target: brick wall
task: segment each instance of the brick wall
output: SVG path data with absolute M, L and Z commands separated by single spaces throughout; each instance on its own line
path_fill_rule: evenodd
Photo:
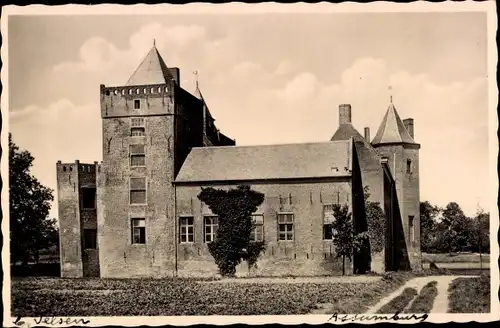
M 264 183 L 251 185 L 252 189 L 265 193 L 264 203 L 259 208 L 258 213 L 264 215 L 264 231 L 267 248 L 255 266 L 250 272 L 245 262 L 237 269 L 237 275 L 260 275 L 267 276 L 341 274 L 341 261 L 335 258 L 332 242 L 323 240 L 323 205 L 331 203 L 345 203 L 351 205 L 351 187 L 348 179 L 336 179 L 328 182 L 286 183 L 268 184 Z M 209 209 L 198 200 L 197 196 L 201 190 L 199 186 L 178 186 L 176 190 L 177 206 L 177 216 L 193 216 L 195 228 L 194 243 L 178 243 L 178 276 L 202 276 L 213 275 L 217 274 L 217 268 L 204 240 L 203 216 L 210 213 Z M 295 241 L 278 241 L 277 213 L 281 211 L 286 212 L 293 212 L 295 221 L 294 225 Z M 214 186 L 214 188 L 231 188 L 227 186 Z M 347 273 L 351 264 L 346 262 Z
M 81 226 L 80 219 L 78 175 L 78 162 L 69 164 L 65 164 L 58 162 L 56 166 L 57 172 L 57 195 L 59 211 L 60 251 L 61 277 L 83 277 L 81 238 Z

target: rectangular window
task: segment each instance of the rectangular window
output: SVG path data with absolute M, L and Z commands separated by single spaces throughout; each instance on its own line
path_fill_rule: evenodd
M 415 229 L 414 220 L 414 216 L 409 216 L 409 234 L 410 234 L 409 238 L 411 243 L 414 243 L 415 241 Z
M 253 228 L 251 233 L 250 236 L 250 240 L 253 241 L 263 241 L 264 239 L 264 234 L 263 215 L 261 214 L 253 214 L 252 217 Z
M 96 249 L 97 247 L 97 230 L 95 229 L 84 229 L 84 249 Z
M 138 99 L 134 100 L 134 109 L 140 109 L 140 101 L 141 100 Z
M 190 243 L 194 242 L 194 218 L 192 217 L 182 217 L 179 219 L 180 223 L 179 225 L 180 233 L 179 231 L 180 239 L 180 243 Z
M 145 121 L 143 117 L 134 117 L 132 118 L 131 119 L 131 136 L 144 136 L 145 134 Z
M 407 174 L 411 174 L 412 173 L 412 169 L 411 160 L 409 159 L 407 159 L 406 166 L 406 172 Z
M 146 204 L 146 178 L 130 178 L 130 204 Z
M 214 241 L 218 227 L 218 220 L 217 216 L 205 216 L 204 218 L 205 228 L 204 235 L 205 243 L 208 243 Z
M 96 207 L 96 188 L 82 188 L 81 190 L 82 208 L 85 209 L 95 209 Z
M 333 209 L 333 204 L 325 204 L 323 207 L 323 239 L 326 240 L 333 240 L 333 236 L 332 225 L 335 220 Z
M 132 167 L 137 166 L 145 166 L 145 145 L 130 145 L 130 164 Z
M 132 243 L 135 244 L 145 244 L 146 242 L 146 228 L 145 219 L 143 218 L 135 218 L 133 219 L 132 220 Z
M 294 229 L 293 225 L 294 221 L 294 216 L 295 215 L 291 214 L 280 213 L 279 215 L 278 213 L 278 222 L 279 240 L 282 241 L 289 241 L 294 240 Z

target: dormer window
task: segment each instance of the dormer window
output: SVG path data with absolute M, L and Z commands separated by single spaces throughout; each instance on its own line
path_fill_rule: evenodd
M 134 101 L 134 109 L 136 110 L 140 109 L 140 101 L 141 100 L 137 99 L 135 100 Z
M 411 174 L 412 172 L 412 167 L 411 163 L 412 164 L 410 159 L 407 159 L 406 164 L 406 172 L 407 174 Z

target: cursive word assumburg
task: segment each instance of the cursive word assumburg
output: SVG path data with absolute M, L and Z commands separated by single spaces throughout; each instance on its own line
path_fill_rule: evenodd
M 425 313 L 421 315 L 412 314 L 400 315 L 400 312 L 396 312 L 395 314 L 391 315 L 360 315 L 356 314 L 352 315 L 344 314 L 340 315 L 337 313 L 333 314 L 328 321 L 342 322 L 351 321 L 351 322 L 358 321 L 409 321 L 413 320 L 423 322 L 428 318 L 428 314 Z

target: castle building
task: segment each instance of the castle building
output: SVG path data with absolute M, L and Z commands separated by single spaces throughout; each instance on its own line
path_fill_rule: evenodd
M 198 86 L 194 96 L 180 86 L 180 69 L 168 67 L 154 46 L 124 86 L 108 87 L 101 84 L 100 95 L 103 141 L 103 159 L 101 163 L 57 163 L 61 272 L 62 277 L 96 276 L 105 278 L 130 277 L 208 276 L 217 274 L 217 267 L 206 245 L 215 239 L 219 219 L 197 197 L 202 187 L 232 188 L 245 183 L 266 196 L 253 218 L 255 223 L 252 239 L 266 242 L 266 249 L 252 269 L 242 263 L 237 269 L 237 275 L 259 275 L 268 276 L 341 274 L 342 262 L 335 255 L 329 224 L 335 219 L 332 213 L 332 204 L 347 204 L 352 214 L 356 231 L 366 231 L 368 225 L 365 207 L 364 190 L 368 187 L 371 201 L 379 202 L 386 215 L 383 249 L 355 257 L 348 267 L 350 272 L 409 270 L 420 267 L 419 178 L 419 144 L 415 143 L 413 119 L 402 120 L 391 101 L 375 137 L 371 141 L 368 127 L 362 137 L 351 123 L 352 108 L 347 104 L 339 105 L 339 126 L 329 142 L 254 146 L 236 146 L 234 141 L 219 131 Z

